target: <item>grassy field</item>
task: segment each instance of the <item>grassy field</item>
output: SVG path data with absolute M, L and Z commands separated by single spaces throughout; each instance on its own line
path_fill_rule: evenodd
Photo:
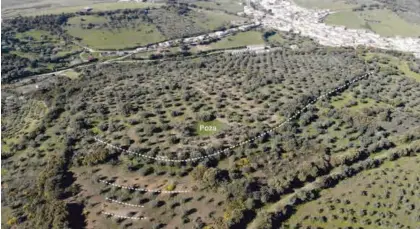
M 384 54 L 367 53 L 363 58 L 369 61 L 378 61 L 381 63 L 378 65 L 382 66 L 386 65 L 380 62 L 384 62 L 388 62 L 392 65 L 395 66 L 407 76 L 412 78 L 419 82 L 420 82 L 420 74 L 417 73 L 410 70 L 410 69 L 407 62 L 403 60 L 401 60 L 395 57 L 390 55 Z
M 341 10 L 350 10 L 358 5 L 350 4 L 346 3 L 346 1 L 342 0 L 294 0 L 294 2 L 300 6 L 307 8 L 316 9 L 314 8 L 322 9 Z
M 304 227 L 308 225 L 325 228 L 335 228 L 352 226 L 354 228 L 390 228 L 397 223 L 416 228 L 416 223 L 411 218 L 416 217 L 415 212 L 411 210 L 411 205 L 415 206 L 420 202 L 416 197 L 419 193 L 412 184 L 415 184 L 420 172 L 420 156 L 412 158 L 403 158 L 393 162 L 388 162 L 379 168 L 364 172 L 339 184 L 335 187 L 321 192 L 319 199 L 303 205 L 297 209 L 296 214 L 293 215 L 288 222 L 292 227 L 299 224 Z M 402 195 L 402 193 L 407 193 L 407 195 Z
M 78 79 L 80 74 L 77 72 L 71 69 L 69 70 L 68 70 L 64 72 L 63 71 L 63 75 L 67 76 L 69 78 L 75 80 L 73 79 Z
M 21 39 L 29 38 L 34 40 L 37 41 L 46 40 L 44 39 L 54 40 L 58 39 L 58 37 L 53 35 L 47 31 L 41 30 L 37 30 L 33 29 L 25 32 L 19 33 L 16 34 L 16 38 Z
M 159 41 L 163 41 L 165 38 L 156 31 L 151 32 L 153 33 L 148 34 L 142 31 L 134 31 L 130 29 L 126 28 L 121 29 L 118 31 L 94 30 L 87 31 L 77 28 L 73 28 L 68 30 L 71 35 L 82 38 L 82 42 L 88 46 L 95 49 L 122 49 L 131 48 L 137 46 L 147 45 L 149 43 L 153 43 Z M 152 26 L 143 26 L 143 29 L 149 30 L 154 28 Z
M 133 9 L 137 8 L 158 7 L 164 4 L 141 2 L 142 3 L 134 2 L 112 2 L 110 3 L 102 3 L 86 4 L 86 3 L 76 6 L 57 7 L 47 8 L 43 8 L 36 10 L 24 10 L 18 11 L 25 15 L 31 16 L 40 15 L 51 14 L 70 13 L 77 12 L 83 9 L 87 6 L 92 7 L 94 12 L 105 11 L 120 9 Z
M 205 122 L 201 122 L 197 123 L 196 128 L 196 133 L 200 136 L 208 136 L 213 135 L 218 133 L 225 128 L 225 124 L 222 122 L 218 120 L 212 120 L 214 121 Z M 205 131 L 204 129 L 200 130 L 200 125 L 207 126 L 211 126 L 216 127 L 216 131 Z
M 331 103 L 332 106 L 339 109 L 346 107 L 351 111 L 358 112 L 365 108 L 372 108 L 377 106 L 382 107 L 383 107 L 387 104 L 377 102 L 371 99 L 356 99 L 352 93 L 344 93 L 341 95 L 336 97 Z M 358 103 L 356 104 L 350 105 L 352 101 Z
M 358 29 L 367 29 L 384 36 L 420 36 L 420 26 L 406 22 L 394 13 L 388 10 L 370 10 L 368 11 L 357 12 L 349 11 L 344 11 L 335 13 L 328 16 L 325 21 L 327 24 L 334 25 L 343 25 L 349 28 Z
M 142 18 L 132 19 L 127 20 L 117 25 L 114 24 L 112 18 L 108 16 L 100 16 L 94 15 L 73 17 L 69 19 L 68 24 L 65 28 L 70 35 L 81 39 L 81 43 L 94 49 L 124 49 L 136 47 L 158 42 L 168 39 L 191 36 L 194 34 L 199 34 L 209 32 L 231 24 L 231 21 L 243 21 L 244 18 L 220 12 L 206 11 L 192 11 L 185 15 L 179 15 L 173 10 L 160 9 L 150 10 L 149 19 L 154 22 L 151 23 Z
M 70 44 L 65 44 L 58 36 L 54 35 L 47 31 L 37 29 L 33 29 L 25 32 L 16 33 L 15 37 L 23 42 L 27 42 L 31 44 L 31 49 L 27 50 L 17 51 L 11 51 L 17 55 L 31 59 L 35 59 L 42 54 L 38 51 L 44 47 L 54 47 L 55 51 L 50 54 L 57 57 L 61 57 L 72 53 L 80 50 L 80 47 Z
M 215 1 L 199 1 L 192 3 L 200 7 L 213 9 L 220 10 L 232 13 L 235 13 L 242 12 L 244 8 L 238 1 L 226 0 L 219 0 Z
M 262 39 L 262 35 L 260 32 L 256 31 L 249 31 L 245 32 L 239 33 L 238 34 L 231 36 L 226 37 L 221 39 L 221 40 L 210 45 L 212 49 L 220 49 L 231 48 L 250 45 L 264 44 L 264 40 Z
M 221 12 L 205 11 L 205 16 L 204 18 L 196 17 L 192 18 L 198 25 L 208 30 L 214 30 L 218 28 L 223 25 L 228 25 L 232 21 L 242 21 L 245 19 L 244 18 L 224 13 Z
M 407 63 L 405 62 L 400 62 L 398 66 L 400 70 L 404 72 L 407 76 L 411 77 L 417 81 L 420 82 L 420 74 L 415 72 L 411 71 Z
M 69 21 L 70 26 L 66 27 L 68 33 L 73 36 L 81 38 L 83 44 L 95 49 L 122 49 L 145 45 L 156 42 L 165 40 L 165 37 L 157 30 L 156 26 L 149 24 L 144 24 L 138 25 L 135 29 L 126 27 L 118 29 L 112 29 L 98 28 L 86 29 L 81 27 L 82 17 L 85 21 L 82 23 L 104 24 L 108 21 L 105 17 L 89 16 L 81 16 L 72 18 Z
M 283 38 L 282 37 L 279 33 L 280 32 L 276 32 L 275 34 L 268 37 L 268 42 L 273 43 L 281 44 L 285 42 L 285 39 Z

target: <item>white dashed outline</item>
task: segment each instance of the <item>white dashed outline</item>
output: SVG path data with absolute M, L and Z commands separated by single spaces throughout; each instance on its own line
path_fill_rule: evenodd
M 101 213 L 105 215 L 114 217 L 119 218 L 127 219 L 136 220 L 145 220 L 149 218 L 145 217 L 131 217 L 119 215 L 116 214 L 103 211 Z
M 106 197 L 105 199 L 112 202 L 127 206 L 133 207 L 144 208 L 144 206 L 142 205 L 137 205 L 123 202 L 110 198 Z
M 114 183 L 109 182 L 104 180 L 99 180 L 99 182 L 103 183 L 116 187 L 124 189 L 132 190 L 137 191 L 143 192 L 160 193 L 170 194 L 177 193 L 188 193 L 191 191 L 185 190 L 176 191 L 178 190 L 171 191 L 168 191 L 156 189 L 150 189 L 138 188 L 126 186 L 118 185 Z
M 328 96 L 346 87 L 355 83 L 368 76 L 374 72 L 370 72 L 363 75 L 345 84 L 338 87 L 333 90 L 321 95 L 313 100 L 309 101 L 310 102 L 285 121 L 278 125 L 268 130 L 263 132 L 255 137 L 249 139 L 231 146 L 224 149 L 208 155 L 197 157 L 185 159 L 169 159 L 166 157 L 160 156 L 154 157 L 143 154 L 138 153 L 128 150 L 122 148 L 111 144 L 100 139 L 96 137 L 94 139 L 96 141 L 106 145 L 108 147 L 113 148 L 126 153 L 135 155 L 146 158 L 151 159 L 158 161 L 175 162 L 179 163 L 193 161 L 201 160 L 206 158 L 218 156 L 218 155 L 229 152 L 231 150 L 238 147 L 262 137 L 270 133 L 288 123 L 295 118 L 300 114 L 305 111 L 308 107 L 314 104 L 318 100 Z

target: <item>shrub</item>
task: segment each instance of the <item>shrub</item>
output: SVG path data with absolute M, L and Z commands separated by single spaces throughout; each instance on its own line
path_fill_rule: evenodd
M 214 120 L 216 118 L 214 114 L 212 113 L 207 112 L 205 113 L 199 114 L 198 116 L 198 120 L 206 122 Z
M 7 225 L 12 226 L 16 224 L 17 222 L 17 218 L 15 217 L 13 217 L 9 219 L 8 218 Z
M 147 176 L 153 173 L 154 172 L 154 168 L 149 166 L 147 167 L 145 166 L 142 172 L 143 177 L 144 176 Z
M 166 191 L 171 191 L 175 190 L 176 186 L 176 184 L 172 183 L 170 184 L 168 184 L 165 188 Z
M 107 162 L 110 158 L 110 154 L 108 150 L 104 148 L 98 148 L 93 152 L 83 156 L 83 160 L 82 161 L 83 165 L 88 165 L 90 166 L 100 164 Z

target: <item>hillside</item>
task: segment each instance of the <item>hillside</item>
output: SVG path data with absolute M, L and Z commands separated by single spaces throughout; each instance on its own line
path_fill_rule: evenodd
M 83 13 L 77 12 L 7 19 L 2 26 L 1 169 L 2 184 L 1 227 L 10 229 L 153 228 L 235 229 L 316 228 L 413 228 L 419 227 L 420 109 L 420 60 L 412 54 L 369 47 L 333 47 L 320 45 L 317 41 L 292 32 L 283 32 L 251 22 L 252 17 L 234 15 L 232 2 L 228 1 L 228 10 L 220 12 L 218 4 L 209 2 L 201 9 L 187 3 Z

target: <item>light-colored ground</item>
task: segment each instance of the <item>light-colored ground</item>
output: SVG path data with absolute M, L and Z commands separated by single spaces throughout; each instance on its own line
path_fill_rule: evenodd
M 221 199 L 214 194 L 205 192 L 193 191 L 192 188 L 196 183 L 187 177 L 179 178 L 180 177 L 173 178 L 166 176 L 162 176 L 150 175 L 146 177 L 136 172 L 128 172 L 123 166 L 99 165 L 101 166 L 79 168 L 74 171 L 77 177 L 77 183 L 81 185 L 82 192 L 78 195 L 81 197 L 89 196 L 85 210 L 87 213 L 87 228 L 120 228 L 126 223 L 131 222 L 135 223 L 138 227 L 148 228 L 157 221 L 163 220 L 169 225 L 181 225 L 181 215 L 187 210 L 194 209 L 201 209 L 191 214 L 199 216 L 210 222 L 209 213 L 217 209 L 217 204 Z M 140 188 L 157 189 L 165 190 L 165 187 L 172 182 L 176 184 L 175 190 L 189 190 L 192 192 L 173 195 L 165 193 L 157 194 L 134 191 L 123 190 L 116 192 L 118 196 L 110 197 L 111 191 L 102 194 L 100 190 L 106 190 L 107 188 L 116 189 L 109 185 L 96 182 L 91 176 L 105 176 L 109 178 L 116 177 L 115 184 L 126 186 L 138 185 Z M 132 217 L 148 217 L 144 220 L 125 220 L 120 223 L 116 222 L 117 218 L 99 214 L 97 214 L 102 211 L 124 216 L 128 216 L 132 213 L 136 213 Z M 111 202 L 106 200 L 107 197 L 119 201 L 130 204 L 143 205 L 144 208 L 126 206 L 119 203 Z M 163 201 L 164 205 L 160 207 L 153 207 L 152 202 L 156 200 Z M 158 170 L 170 172 L 173 168 L 176 172 L 176 168 L 168 167 L 162 167 Z M 142 204 L 138 203 L 140 199 L 149 199 L 150 201 Z M 188 228 L 192 228 L 192 224 L 182 224 Z M 92 173 L 93 169 L 100 169 L 97 173 Z M 173 208 L 174 203 L 180 203 Z M 183 201 L 186 199 L 191 199 L 188 201 Z M 124 201 L 123 198 L 129 198 Z M 177 214 L 173 217 L 171 214 Z

